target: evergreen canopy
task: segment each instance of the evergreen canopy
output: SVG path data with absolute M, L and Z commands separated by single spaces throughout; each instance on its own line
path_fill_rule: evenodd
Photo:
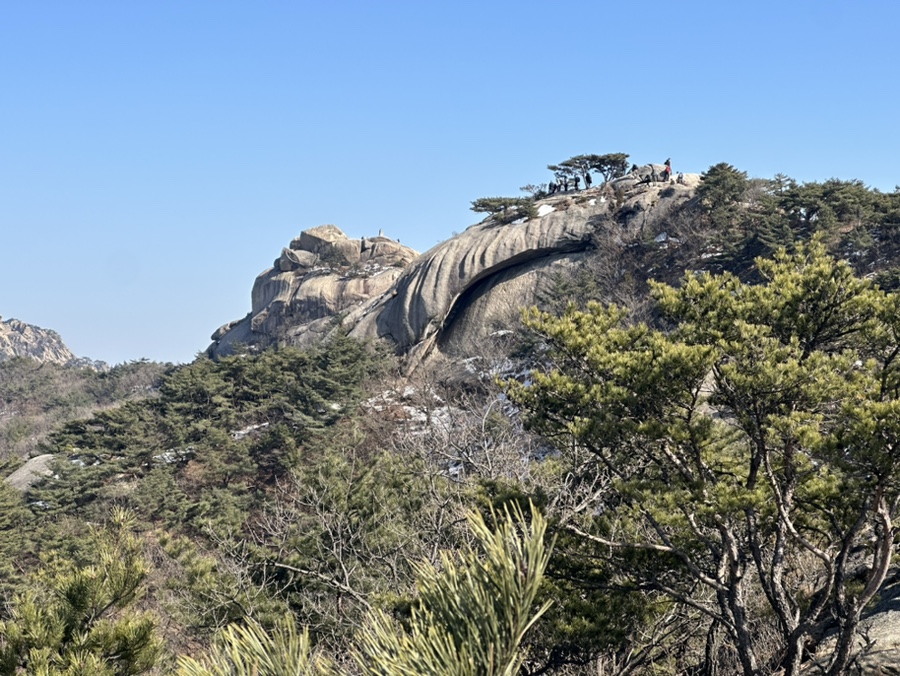
M 844 673 L 861 615 L 885 580 L 896 537 L 893 516 L 900 485 L 900 300 L 855 276 L 848 264 L 831 259 L 818 239 L 791 255 L 783 251 L 773 260 L 756 261 L 764 283 L 750 286 L 729 274 L 687 275 L 680 289 L 657 283 L 653 290 L 661 314 L 674 326 L 670 332 L 628 322 L 624 311 L 594 303 L 584 312 L 571 308 L 560 317 L 530 310 L 525 322 L 546 339 L 554 367 L 534 373 L 530 383 L 507 382 L 508 394 L 528 411 L 529 426 L 552 438 L 590 450 L 599 462 L 582 471 L 601 472 L 609 479 L 592 504 L 567 524 L 567 529 L 611 555 L 620 576 L 636 589 L 658 592 L 704 616 L 716 651 L 733 651 L 745 676 L 778 671 L 793 675 L 819 644 L 827 627 L 839 627 L 837 646 L 827 657 L 829 675 Z M 758 603 L 769 608 L 765 617 L 753 608 Z

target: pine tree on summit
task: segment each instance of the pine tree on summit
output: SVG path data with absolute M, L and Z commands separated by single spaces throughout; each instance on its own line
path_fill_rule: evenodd
M 537 213 L 534 203 L 534 198 L 504 197 L 493 197 L 489 198 L 480 198 L 472 201 L 471 210 L 477 213 L 488 213 L 489 217 L 501 224 L 505 224 L 522 218 L 527 219 L 535 217 Z

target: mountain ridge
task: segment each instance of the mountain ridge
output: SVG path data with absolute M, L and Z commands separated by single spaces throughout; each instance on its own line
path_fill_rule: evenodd
M 105 362 L 77 356 L 67 347 L 59 333 L 51 329 L 47 329 L 12 318 L 4 320 L 0 316 L 0 362 L 15 358 L 27 358 L 67 366 L 92 368 L 101 371 L 109 368 Z
M 700 176 L 688 173 L 682 183 L 644 180 L 637 175 L 584 190 L 558 193 L 536 200 L 534 214 L 506 224 L 500 216 L 490 216 L 421 254 L 385 237 L 350 239 L 337 226 L 325 225 L 302 232 L 269 268 L 258 275 L 253 287 L 251 312 L 243 318 L 224 325 L 214 332 L 207 354 L 214 358 L 231 354 L 239 344 L 258 350 L 274 344 L 307 345 L 334 330 L 365 340 L 382 339 L 405 359 L 407 372 L 443 358 L 459 359 L 493 341 L 493 335 L 518 325 L 518 312 L 550 293 L 559 275 L 569 271 L 597 245 L 598 235 L 628 239 L 661 229 L 668 215 L 691 198 Z M 370 247 L 381 247 L 381 265 L 370 267 L 377 258 Z

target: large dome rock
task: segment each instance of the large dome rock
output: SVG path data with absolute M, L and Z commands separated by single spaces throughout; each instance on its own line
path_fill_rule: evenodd
M 507 223 L 493 216 L 416 257 L 413 251 L 386 237 L 350 239 L 334 226 L 321 226 L 301 233 L 257 279 L 252 292 L 252 310 L 245 318 L 225 325 L 216 332 L 208 352 L 213 357 L 231 353 L 239 343 L 258 349 L 277 344 L 307 345 L 335 329 L 361 339 L 383 339 L 406 358 L 409 371 L 431 358 L 480 356 L 493 337 L 520 326 L 519 309 L 535 304 L 550 293 L 560 274 L 587 254 L 595 245 L 599 233 L 615 238 L 639 231 L 652 237 L 671 210 L 689 198 L 696 183 L 693 174 L 683 184 L 640 181 L 559 194 L 537 201 L 534 217 Z
M 438 346 L 463 353 L 478 345 L 493 332 L 518 325 L 518 309 L 531 304 L 551 279 L 550 271 L 554 264 L 588 248 L 598 220 L 608 218 L 609 208 L 604 197 L 575 193 L 541 202 L 537 218 L 505 224 L 489 219 L 436 246 L 418 258 L 405 270 L 380 306 L 355 321 L 349 332 L 359 338 L 384 338 L 394 344 L 400 353 L 410 353 L 417 361 Z

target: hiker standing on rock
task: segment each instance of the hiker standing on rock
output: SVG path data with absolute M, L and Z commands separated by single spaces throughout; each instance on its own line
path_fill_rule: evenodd
M 665 166 L 664 173 L 665 181 L 666 183 L 670 182 L 672 170 L 671 169 L 671 161 L 668 157 L 664 164 Z

